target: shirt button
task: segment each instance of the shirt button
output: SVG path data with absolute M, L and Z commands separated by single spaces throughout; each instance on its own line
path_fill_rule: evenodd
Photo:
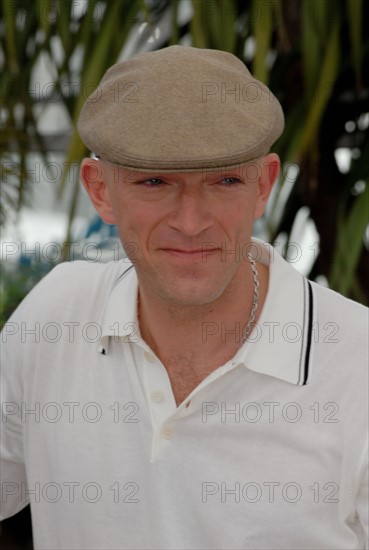
M 171 438 L 173 434 L 173 430 L 172 426 L 168 425 L 163 428 L 162 434 L 165 439 L 171 439 Z
M 164 396 L 163 392 L 159 391 L 160 390 L 156 390 L 151 393 L 151 400 L 156 403 L 159 403 L 163 401 L 164 400 Z
M 152 363 L 154 363 L 156 359 L 155 358 L 152 354 L 146 351 L 145 350 L 144 355 L 145 359 L 149 362 Z

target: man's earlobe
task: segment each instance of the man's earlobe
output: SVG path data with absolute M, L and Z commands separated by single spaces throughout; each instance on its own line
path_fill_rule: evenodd
M 88 194 L 91 201 L 98 213 L 105 223 L 110 224 L 115 224 L 115 218 L 110 199 L 108 185 L 106 179 L 106 175 L 101 161 L 89 158 L 85 158 L 82 162 L 80 172 L 80 178 Z

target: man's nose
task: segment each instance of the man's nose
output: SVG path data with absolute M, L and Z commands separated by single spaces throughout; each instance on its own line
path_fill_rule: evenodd
M 188 236 L 194 236 L 198 235 L 210 227 L 212 224 L 209 205 L 204 195 L 200 190 L 190 189 L 184 189 L 178 196 L 169 219 L 169 226 Z

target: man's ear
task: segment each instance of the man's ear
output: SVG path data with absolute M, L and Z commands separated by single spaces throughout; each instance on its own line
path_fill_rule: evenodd
M 255 219 L 260 217 L 263 215 L 267 201 L 280 172 L 280 160 L 277 154 L 271 153 L 262 158 L 260 161 L 260 171 L 259 184 L 259 193 L 255 210 Z
M 93 205 L 105 223 L 110 224 L 114 224 L 116 223 L 114 214 L 111 203 L 107 181 L 107 174 L 101 161 L 89 158 L 85 158 L 82 162 L 80 172 L 80 177 Z

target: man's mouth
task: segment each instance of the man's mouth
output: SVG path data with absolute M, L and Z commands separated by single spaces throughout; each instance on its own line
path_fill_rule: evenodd
M 162 251 L 171 255 L 179 257 L 185 257 L 194 259 L 198 257 L 205 257 L 210 254 L 214 254 L 220 250 L 214 247 L 215 248 L 207 248 L 203 247 L 187 249 L 185 248 L 173 248 L 169 247 L 167 248 L 161 248 Z

